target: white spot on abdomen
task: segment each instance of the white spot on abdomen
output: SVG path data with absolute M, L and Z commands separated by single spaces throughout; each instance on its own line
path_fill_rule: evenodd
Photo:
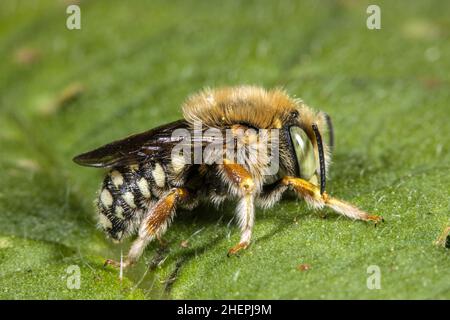
M 131 192 L 127 192 L 123 194 L 123 198 L 130 208 L 136 208 L 136 205 L 134 201 L 134 196 Z
M 137 183 L 139 189 L 142 194 L 145 198 L 150 198 L 151 195 L 148 184 L 145 178 L 141 178 Z
M 103 189 L 101 192 L 100 196 L 100 200 L 102 204 L 106 207 L 110 207 L 113 203 L 113 198 L 111 194 L 107 189 Z
M 152 175 L 157 186 L 161 188 L 164 187 L 165 183 L 165 175 L 164 171 L 162 167 L 159 163 L 156 163 L 154 168 L 152 172 Z
M 119 205 L 116 205 L 115 212 L 115 216 L 120 219 L 124 219 L 123 212 L 124 212 L 123 208 Z
M 139 169 L 139 165 L 135 164 L 131 165 L 130 164 L 129 169 L 132 171 L 137 171 Z
M 100 213 L 99 214 L 99 223 L 103 229 L 107 230 L 112 228 L 112 223 L 104 214 Z
M 119 187 L 123 184 L 124 180 L 122 174 L 116 170 L 114 170 L 110 173 L 111 179 L 113 183 L 116 187 Z
M 184 167 L 186 163 L 184 157 L 185 156 L 179 155 L 176 155 L 172 156 L 172 166 L 175 173 L 179 173 Z

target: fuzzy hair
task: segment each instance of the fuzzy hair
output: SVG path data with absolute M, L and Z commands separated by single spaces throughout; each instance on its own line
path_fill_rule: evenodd
M 298 106 L 298 101 L 293 100 L 283 91 L 279 89 L 267 90 L 254 86 L 240 86 L 238 87 L 228 87 L 215 89 L 207 88 L 189 97 L 183 106 L 183 114 L 185 119 L 189 122 L 201 121 L 205 126 L 221 128 L 233 125 L 237 123 L 249 124 L 256 128 L 264 129 L 279 128 L 280 124 L 288 117 L 290 112 L 295 111 Z
M 200 122 L 203 126 L 221 129 L 238 124 L 249 125 L 257 129 L 280 129 L 289 121 L 291 113 L 297 110 L 299 114 L 298 125 L 303 128 L 313 143 L 316 154 L 318 158 L 316 139 L 312 127 L 313 123 L 317 125 L 323 138 L 330 134 L 325 113 L 314 111 L 300 100 L 289 96 L 285 91 L 279 88 L 268 90 L 255 86 L 238 86 L 213 89 L 207 88 L 189 97 L 183 105 L 183 116 L 192 126 L 196 122 Z M 327 170 L 331 162 L 331 149 L 324 138 L 323 143 L 326 168 Z M 280 147 L 280 162 L 289 162 L 289 155 L 284 154 L 288 151 Z

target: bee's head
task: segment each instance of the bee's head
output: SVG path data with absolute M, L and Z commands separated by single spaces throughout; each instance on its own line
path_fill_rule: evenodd
M 292 158 L 296 164 L 296 168 L 297 176 L 303 179 L 320 186 L 322 194 L 325 190 L 325 185 L 327 168 L 331 158 L 331 153 L 333 146 L 333 131 L 331 119 L 326 113 L 322 112 L 316 113 L 307 107 L 303 105 L 291 114 L 293 119 L 287 127 L 291 148 Z

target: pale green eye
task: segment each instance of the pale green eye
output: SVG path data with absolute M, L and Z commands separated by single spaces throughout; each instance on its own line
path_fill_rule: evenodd
M 290 129 L 290 133 L 292 144 L 293 144 L 300 172 L 300 177 L 308 181 L 316 172 L 317 164 L 313 146 L 310 140 L 305 131 L 298 127 L 292 126 Z

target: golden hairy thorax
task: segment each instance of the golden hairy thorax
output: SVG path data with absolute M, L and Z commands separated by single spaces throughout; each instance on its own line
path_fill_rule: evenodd
M 253 86 L 242 86 L 238 87 L 229 87 L 214 89 L 206 89 L 188 98 L 183 107 L 183 114 L 185 119 L 189 122 L 201 121 L 203 125 L 211 127 L 221 127 L 230 126 L 237 123 L 242 123 L 249 124 L 256 128 L 268 129 L 275 128 L 280 128 L 284 120 L 289 117 L 290 113 L 301 108 L 306 108 L 300 100 L 292 99 L 281 89 L 266 90 L 262 88 Z

